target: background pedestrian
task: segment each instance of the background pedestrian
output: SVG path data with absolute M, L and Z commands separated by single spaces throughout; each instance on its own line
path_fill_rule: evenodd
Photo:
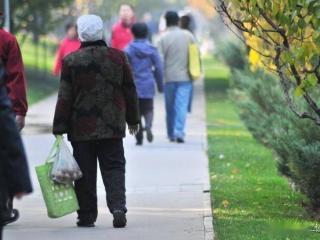
M 179 17 L 177 13 L 173 11 L 168 11 L 165 15 L 167 29 L 159 41 L 159 50 L 164 63 L 165 87 L 165 94 L 166 116 L 167 130 L 168 138 L 173 142 L 184 143 L 186 118 L 190 101 L 190 97 L 192 90 L 192 81 L 189 75 L 188 61 L 189 45 L 195 41 L 193 35 L 188 31 L 179 28 Z
M 194 20 L 192 16 L 187 14 L 188 15 L 185 15 L 181 16 L 179 22 L 179 26 L 183 29 L 188 31 L 195 37 L 193 32 L 195 27 L 194 24 Z M 192 109 L 193 96 L 194 92 L 194 87 L 192 83 L 192 87 L 189 100 L 188 108 L 188 112 L 191 113 Z
M 134 7 L 130 4 L 124 3 L 125 4 L 121 4 L 119 11 L 119 18 L 120 18 L 119 22 L 115 24 L 112 28 L 112 32 L 111 45 L 112 47 L 120 50 L 124 50 L 127 45 L 133 40 L 133 36 L 131 32 L 131 28 L 133 24 L 134 24 L 136 20 L 134 11 Z
M 139 106 L 141 117 L 143 117 L 145 121 L 144 128 L 142 124 L 142 118 L 140 121 L 140 126 L 139 131 L 136 136 L 137 145 L 143 145 L 143 130 L 145 130 L 147 135 L 147 140 L 152 143 L 153 139 L 152 126 L 154 111 L 154 107 L 153 99 L 155 95 L 155 82 L 159 92 L 163 92 L 163 67 L 158 50 L 148 41 L 148 26 L 144 23 L 135 23 L 132 28 L 132 32 L 134 36 L 134 40 L 125 50 L 132 68 L 136 87 L 139 99 Z
M 73 52 L 79 49 L 80 45 L 80 42 L 78 38 L 76 27 L 73 23 L 67 23 L 65 27 L 66 32 L 66 36 L 62 41 L 60 44 L 56 54 L 56 58 L 53 71 L 53 75 L 57 76 L 61 73 L 62 61 L 64 57 Z

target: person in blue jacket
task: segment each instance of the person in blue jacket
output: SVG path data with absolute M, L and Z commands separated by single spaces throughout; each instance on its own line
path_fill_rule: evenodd
M 140 125 L 140 130 L 136 135 L 137 145 L 143 145 L 143 130 L 146 131 L 147 140 L 152 143 L 153 139 L 152 129 L 153 115 L 153 107 L 154 109 L 153 99 L 155 95 L 155 85 L 157 85 L 158 91 L 162 93 L 163 91 L 163 65 L 161 61 L 160 56 L 156 48 L 148 41 L 148 26 L 144 23 L 137 23 L 132 26 L 131 30 L 135 39 L 125 50 L 132 68 L 135 83 L 139 100 L 140 114 L 145 120 L 145 127 L 143 128 L 141 118 Z

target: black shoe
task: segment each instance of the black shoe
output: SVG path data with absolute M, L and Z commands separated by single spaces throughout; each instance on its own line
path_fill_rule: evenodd
M 147 138 L 147 139 L 150 144 L 153 140 L 153 134 L 151 130 L 152 129 L 148 129 L 146 130 Z
M 85 221 L 81 220 L 80 219 L 77 223 L 78 228 L 79 227 L 86 228 L 96 227 L 95 226 L 94 222 Z
M 113 221 L 113 227 L 116 228 L 124 228 L 126 226 L 127 222 L 126 216 L 124 212 L 121 210 L 115 210 L 113 213 L 114 220 Z
M 177 137 L 176 142 L 181 144 L 186 142 L 183 140 L 185 139 L 179 138 L 178 138 Z
M 20 216 L 19 211 L 16 209 L 12 209 L 11 213 L 6 217 L 5 216 L 2 225 L 3 223 L 3 227 L 4 226 L 12 223 L 18 220 Z
M 143 144 L 143 142 L 141 141 L 137 141 L 136 144 L 138 146 L 142 146 Z

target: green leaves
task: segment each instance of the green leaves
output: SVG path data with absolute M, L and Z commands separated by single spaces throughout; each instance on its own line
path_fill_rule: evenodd
M 13 24 L 12 29 L 14 32 L 23 31 L 31 33 L 36 36 L 47 33 L 55 27 L 56 27 L 57 21 L 59 21 L 65 17 L 62 13 L 64 9 L 71 6 L 73 0 L 58 0 L 52 1 L 34 0 L 30 1 L 12 0 L 11 2 L 12 20 Z
M 305 92 L 301 86 L 299 86 L 295 88 L 294 92 L 295 96 L 300 97 L 304 95 L 305 93 Z
M 259 7 L 263 8 L 266 1 L 262 0 L 256 0 L 256 1 L 259 6 Z
M 313 40 L 316 45 L 320 46 L 320 32 L 318 31 L 314 31 L 312 37 Z
M 307 77 L 306 82 L 307 82 L 309 86 L 314 87 L 317 85 L 318 81 L 318 80 L 315 74 L 309 74 Z
M 304 95 L 311 89 L 317 86 L 318 80 L 315 74 L 311 73 L 313 74 L 308 74 L 306 77 L 299 86 L 296 87 L 294 91 L 295 96 L 300 97 Z
M 298 26 L 302 29 L 306 28 L 307 25 L 304 18 L 300 18 L 298 22 Z
M 291 53 L 287 51 L 288 52 L 284 52 L 283 55 L 283 61 L 288 63 L 290 64 L 294 64 L 295 62 L 295 58 Z

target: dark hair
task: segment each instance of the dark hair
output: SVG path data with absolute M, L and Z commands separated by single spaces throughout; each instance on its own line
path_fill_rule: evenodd
M 119 6 L 119 11 L 121 7 L 124 6 L 129 6 L 133 12 L 135 9 L 133 5 L 129 3 L 121 3 Z
M 144 39 L 148 37 L 148 28 L 147 24 L 143 23 L 136 23 L 132 26 L 131 30 L 133 34 L 136 39 Z
M 0 28 L 3 28 L 4 22 L 5 19 L 3 15 L 0 15 Z
M 77 26 L 73 23 L 67 23 L 65 26 L 65 31 L 67 32 L 72 28 Z
M 168 11 L 167 13 L 166 11 L 165 17 L 166 21 L 166 25 L 169 27 L 170 26 L 177 26 L 179 22 L 179 17 L 177 12 L 173 11 Z
M 191 21 L 191 17 L 187 15 L 185 15 L 181 17 L 180 20 L 180 27 L 183 29 L 190 30 L 191 26 L 190 27 Z
M 4 24 L 5 18 L 3 10 L 3 5 L 0 4 L 0 28 L 2 28 Z

